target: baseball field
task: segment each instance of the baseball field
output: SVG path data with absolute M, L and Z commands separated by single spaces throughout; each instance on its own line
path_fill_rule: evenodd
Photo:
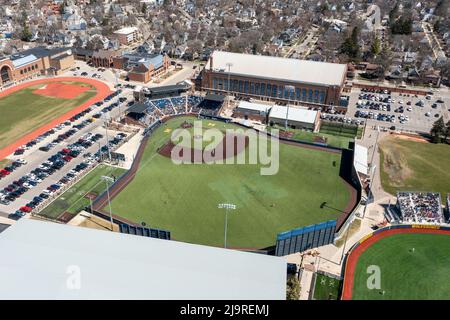
M 391 300 L 404 299 L 408 300 L 431 299 L 450 299 L 450 273 L 448 272 L 450 263 L 450 232 L 438 230 L 397 229 L 399 230 L 389 230 L 389 234 L 385 235 L 383 233 L 373 236 L 362 243 L 363 247 L 352 253 L 347 263 L 345 276 L 344 299 L 369 300 Z M 379 267 L 380 287 L 369 289 L 367 283 L 373 284 L 372 279 L 368 279 L 373 273 L 368 271 L 369 266 Z
M 152 133 L 144 152 L 140 165 L 134 179 L 113 199 L 112 206 L 113 213 L 137 223 L 145 222 L 149 227 L 170 230 L 173 239 L 188 242 L 223 247 L 224 240 L 225 210 L 216 208 L 219 203 L 234 203 L 237 209 L 228 213 L 228 224 L 227 241 L 228 247 L 251 248 L 263 248 L 274 244 L 277 233 L 299 227 L 337 218 L 348 206 L 352 189 L 339 177 L 340 154 L 285 144 L 280 144 L 279 161 L 279 170 L 277 174 L 264 176 L 260 174 L 261 164 L 188 164 L 176 165 L 167 157 L 157 151 L 170 140 L 171 133 L 186 121 L 193 122 L 195 118 L 183 117 L 170 120 Z M 219 129 L 236 128 L 234 124 L 204 120 L 201 127 Z M 327 202 L 327 207 L 321 208 L 322 202 Z
M 24 83 L 10 88 L 0 93 L 0 160 L 11 153 L 17 148 L 35 138 L 54 126 L 88 107 L 89 105 L 106 97 L 110 92 L 107 85 L 97 80 L 80 78 L 70 78 L 59 78 L 43 79 Z

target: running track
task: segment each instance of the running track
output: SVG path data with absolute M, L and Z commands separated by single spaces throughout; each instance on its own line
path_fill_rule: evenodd
M 0 160 L 5 158 L 16 150 L 16 149 L 32 140 L 59 124 L 69 119 L 80 112 L 86 109 L 93 104 L 103 99 L 111 93 L 111 91 L 108 85 L 100 81 L 88 78 L 72 77 L 58 77 L 54 78 L 47 78 L 23 83 L 0 92 L 0 98 L 1 98 L 10 94 L 18 91 L 27 87 L 43 83 L 60 82 L 65 81 L 86 83 L 92 86 L 97 90 L 97 94 L 81 105 L 54 119 L 45 125 L 23 136 L 13 143 L 1 149 L 0 150 Z
M 410 233 L 431 234 L 445 234 L 450 236 L 450 231 L 448 230 L 425 228 L 398 228 L 394 229 L 389 229 L 370 236 L 361 242 L 357 246 L 356 248 L 352 249 L 347 258 L 345 268 L 343 290 L 342 296 L 342 300 L 352 300 L 352 292 L 354 285 L 354 279 L 356 267 L 359 258 L 364 252 L 368 248 L 375 243 L 386 237 L 396 234 Z

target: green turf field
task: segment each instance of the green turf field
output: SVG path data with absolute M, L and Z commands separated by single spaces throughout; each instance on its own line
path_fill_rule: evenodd
M 344 148 L 348 148 L 349 142 L 354 141 L 354 136 L 350 136 L 340 135 L 335 133 L 330 133 L 330 131 L 324 132 L 314 132 L 306 131 L 298 129 L 290 129 L 288 128 L 287 132 L 293 132 L 291 139 L 299 140 L 307 142 L 314 142 L 315 137 L 318 137 L 322 139 L 326 139 L 326 144 L 333 147 Z M 272 127 L 284 131 L 284 127 L 276 125 Z M 267 127 L 268 132 L 273 128 Z
M 319 273 L 317 273 L 316 278 L 314 290 L 314 300 L 338 300 L 339 296 L 340 296 L 340 292 L 342 281 Z
M 397 191 L 429 191 L 440 192 L 442 197 L 442 201 L 444 201 L 445 194 L 450 193 L 450 145 L 425 143 L 399 139 L 394 137 L 388 137 L 380 141 L 381 157 L 382 168 L 381 173 L 381 178 L 383 189 L 394 195 Z
M 397 234 L 382 239 L 371 246 L 360 256 L 356 268 L 353 293 L 353 299 L 383 299 L 387 300 L 398 299 L 449 299 L 450 295 L 450 236 L 446 235 L 420 234 Z M 368 276 L 367 269 L 369 265 L 376 265 L 380 267 L 381 281 L 381 289 L 368 290 L 367 285 Z
M 85 102 L 89 99 L 96 95 L 97 91 L 93 88 L 81 94 L 75 99 L 64 99 L 48 97 L 31 93 L 35 90 L 45 85 L 45 83 L 25 88 L 4 97 L 0 98 L 0 149 L 12 143 L 21 137 L 33 131 Z M 82 83 L 73 82 L 73 84 L 86 85 Z
M 237 165 L 219 165 L 195 164 L 175 165 L 167 158 L 154 152 L 167 142 L 171 134 L 168 129 L 176 129 L 186 118 L 191 122 L 193 118 L 181 117 L 170 121 L 155 131 L 151 136 L 135 179 L 113 200 L 112 207 L 114 213 L 137 223 L 144 221 L 151 227 L 170 230 L 174 239 L 189 242 L 219 246 L 223 246 L 225 212 L 217 208 L 218 203 L 229 202 L 237 204 L 237 209 L 229 213 L 228 226 L 228 245 L 234 247 L 262 248 L 274 244 L 277 233 L 299 227 L 337 218 L 341 210 L 345 208 L 350 197 L 347 187 L 339 176 L 340 155 L 282 144 L 280 146 L 280 165 L 278 174 L 271 176 L 260 176 L 260 165 L 241 164 Z M 204 120 L 203 126 L 214 123 L 218 129 L 236 128 L 236 125 Z M 328 207 L 321 210 L 320 206 L 326 200 Z
M 61 213 L 68 212 L 75 214 L 82 210 L 86 206 L 90 205 L 90 200 L 84 196 L 88 193 L 92 193 L 98 195 L 106 190 L 106 184 L 100 178 L 101 176 L 120 177 L 125 171 L 124 169 L 103 165 L 99 165 L 86 176 L 84 177 L 61 195 L 39 214 L 51 218 L 57 218 Z

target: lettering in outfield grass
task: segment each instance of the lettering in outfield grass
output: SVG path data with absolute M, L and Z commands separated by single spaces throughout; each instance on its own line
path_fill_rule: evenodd
M 184 164 L 242 164 L 261 165 L 260 172 L 261 175 L 274 175 L 278 173 L 279 167 L 279 147 L 278 130 L 274 129 L 271 136 L 263 132 L 258 132 L 253 129 L 226 129 L 225 134 L 217 128 L 204 129 L 202 125 L 202 121 L 194 121 L 193 134 L 187 129 L 179 128 L 173 131 L 171 137 L 171 141 L 175 145 L 171 152 L 171 159 L 173 163 L 177 165 Z M 245 151 L 247 146 L 248 156 Z

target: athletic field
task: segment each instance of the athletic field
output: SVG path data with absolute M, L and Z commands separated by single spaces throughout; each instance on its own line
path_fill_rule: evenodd
M 126 171 L 124 169 L 103 165 L 99 165 L 88 174 L 67 190 L 56 199 L 39 214 L 54 219 L 66 212 L 73 214 L 75 214 L 84 209 L 84 207 L 91 205 L 88 195 L 97 196 L 105 191 L 106 191 L 106 183 L 101 178 L 101 176 L 108 176 L 118 178 Z
M 225 165 L 192 164 L 176 165 L 168 158 L 156 152 L 170 139 L 171 133 L 185 121 L 193 122 L 195 118 L 183 117 L 170 120 L 151 135 L 135 178 L 126 188 L 113 199 L 112 205 L 113 213 L 137 223 L 145 222 L 149 227 L 170 230 L 174 239 L 189 242 L 223 247 L 224 241 L 225 210 L 216 208 L 218 204 L 226 202 L 235 204 L 237 209 L 228 213 L 228 247 L 261 248 L 274 245 L 277 233 L 299 227 L 337 218 L 350 201 L 350 192 L 347 186 L 339 176 L 340 154 L 332 153 L 309 148 L 280 144 L 280 164 L 278 174 L 270 176 L 260 176 L 260 165 L 243 164 Z M 218 129 L 237 128 L 233 124 L 204 120 L 201 127 Z M 327 207 L 321 210 L 320 206 L 323 202 L 327 202 Z
M 46 124 L 52 120 L 66 113 L 72 109 L 82 104 L 97 94 L 96 89 L 87 84 L 81 83 L 65 83 L 63 84 L 69 84 L 80 87 L 88 86 L 88 90 L 79 93 L 76 97 L 70 99 L 51 96 L 55 92 L 49 91 L 47 95 L 39 94 L 37 89 L 44 89 L 47 84 L 42 83 L 24 88 L 0 98 L 0 149 L 1 149 L 13 143 L 23 136 Z
M 340 296 L 340 290 L 342 281 L 322 274 L 316 273 L 316 279 L 314 289 L 314 300 L 338 300 Z
M 450 275 L 449 271 L 450 259 L 450 233 L 444 234 L 422 233 L 395 233 L 377 240 L 358 254 L 354 276 L 352 299 L 381 299 L 385 300 L 402 299 L 450 299 Z M 367 282 L 369 275 L 367 270 L 371 266 L 379 266 L 381 283 L 380 289 L 368 289 Z M 346 270 L 345 282 L 349 281 Z
M 395 137 L 388 137 L 380 141 L 381 159 L 382 167 L 381 174 L 381 178 L 383 189 L 392 194 L 396 194 L 397 191 L 427 191 L 440 192 L 443 200 L 446 194 L 450 192 L 450 145 L 410 141 Z

